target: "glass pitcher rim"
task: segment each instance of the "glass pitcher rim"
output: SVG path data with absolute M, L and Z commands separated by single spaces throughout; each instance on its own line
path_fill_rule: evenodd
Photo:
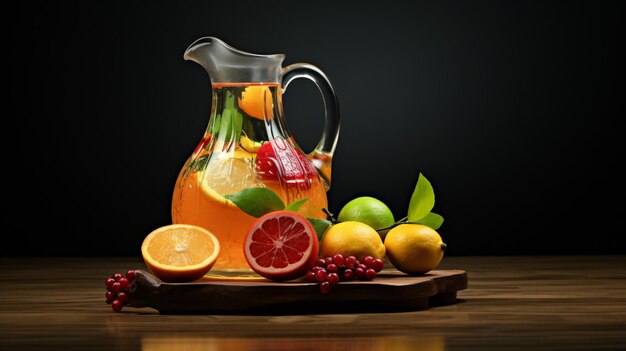
M 260 54 L 248 52 L 240 49 L 235 48 L 218 38 L 213 36 L 205 36 L 197 39 L 191 44 L 187 48 L 184 53 L 184 59 L 189 59 L 189 54 L 193 49 L 195 47 L 209 43 L 213 41 L 217 42 L 224 47 L 230 51 L 239 55 L 257 58 L 276 59 L 280 58 L 284 59 L 286 55 L 281 53 L 271 54 Z

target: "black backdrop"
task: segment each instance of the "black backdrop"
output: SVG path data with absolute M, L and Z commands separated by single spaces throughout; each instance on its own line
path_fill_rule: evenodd
M 327 73 L 339 96 L 343 123 L 335 158 L 329 208 L 335 213 L 352 197 L 369 194 L 387 202 L 398 219 L 404 215 L 419 171 L 430 179 L 437 195 L 435 209 L 447 219 L 439 231 L 449 245 L 449 255 L 552 254 L 626 253 L 622 241 L 625 208 L 624 171 L 616 169 L 624 163 L 624 48 L 624 11 L 619 2 L 485 1 L 333 1 L 299 2 L 286 1 L 82 2 L 74 4 L 54 1 L 40 4 L 19 3 L 18 10 L 4 13 L 16 22 L 5 31 L 5 89 L 9 90 L 3 113 L 4 192 L 2 214 L 4 226 L 1 255 L 139 255 L 140 242 L 153 228 L 170 223 L 170 200 L 175 177 L 208 125 L 210 81 L 200 66 L 182 59 L 185 48 L 197 38 L 211 34 L 246 52 L 287 54 L 285 63 L 310 62 Z M 321 135 L 322 103 L 312 82 L 294 81 L 283 100 L 288 125 L 304 150 L 311 150 Z

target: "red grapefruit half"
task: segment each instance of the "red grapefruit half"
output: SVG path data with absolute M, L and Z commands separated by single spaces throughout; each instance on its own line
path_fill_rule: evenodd
M 251 268 L 258 274 L 268 279 L 279 281 L 291 280 L 303 276 L 314 264 L 318 254 L 319 244 L 316 233 L 310 222 L 304 217 L 294 212 L 281 210 L 268 213 L 255 221 L 245 239 L 244 244 L 244 255 Z

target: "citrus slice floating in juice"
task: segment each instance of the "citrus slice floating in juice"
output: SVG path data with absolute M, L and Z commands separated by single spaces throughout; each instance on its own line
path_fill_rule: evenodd
M 243 150 L 238 149 L 233 153 L 214 153 L 211 157 L 205 169 L 198 172 L 197 178 L 200 187 L 204 193 L 215 200 L 231 206 L 235 206 L 231 201 L 223 197 L 223 195 L 232 194 L 244 189 L 252 187 L 263 187 L 263 184 L 256 178 L 251 154 Z
M 240 144 L 242 148 L 243 149 L 248 152 L 252 153 L 256 153 L 262 145 L 262 143 L 257 141 L 254 141 L 246 136 L 247 135 L 241 135 L 240 140 Z
M 303 276 L 314 264 L 318 254 L 319 244 L 316 233 L 309 221 L 304 217 L 294 212 L 288 211 L 273 211 L 256 220 L 252 226 L 244 241 L 244 255 L 251 268 L 258 274 L 266 278 L 277 281 L 291 280 Z
M 238 101 L 238 105 L 244 112 L 250 116 L 261 120 L 273 118 L 272 99 L 272 94 L 268 86 L 258 85 L 252 85 L 246 87 L 244 91 L 242 92 L 241 97 Z
M 220 252 L 220 244 L 217 238 L 210 232 L 202 227 L 186 224 L 172 224 L 157 228 L 147 235 L 142 244 L 141 250 L 144 261 L 149 270 L 157 277 L 165 282 L 191 282 L 204 276 L 213 266 Z

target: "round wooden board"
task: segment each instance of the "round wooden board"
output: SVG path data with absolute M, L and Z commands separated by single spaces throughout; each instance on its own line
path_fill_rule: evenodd
M 434 270 L 424 275 L 418 276 L 407 275 L 394 269 L 385 269 L 377 274 L 373 281 L 358 281 L 342 282 L 335 286 L 329 294 L 321 294 L 318 284 L 305 282 L 301 280 L 287 282 L 259 281 L 207 281 L 187 283 L 164 283 L 148 272 L 139 270 L 130 290 L 129 297 L 129 307 L 151 307 L 163 314 L 233 314 L 246 315 L 263 314 L 278 315 L 332 313 L 391 312 L 421 310 L 431 306 L 455 303 L 457 291 L 467 288 L 467 273 L 462 270 Z

